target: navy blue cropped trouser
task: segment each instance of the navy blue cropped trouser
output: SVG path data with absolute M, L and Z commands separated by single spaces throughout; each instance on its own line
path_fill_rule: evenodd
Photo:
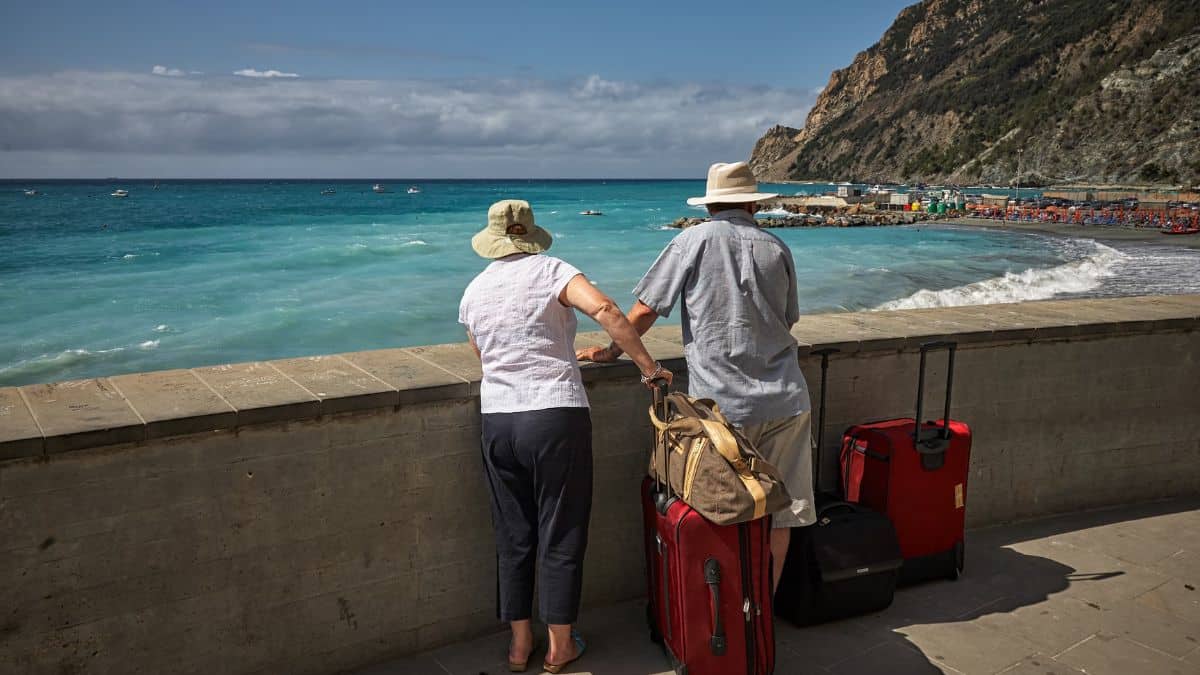
M 586 548 L 592 496 L 591 419 L 588 408 L 552 408 L 514 413 L 490 413 L 482 415 L 482 455 L 491 493 L 492 515 L 496 538 L 498 618 L 505 622 L 531 619 L 536 570 L 541 621 L 551 624 L 571 624 L 577 619 L 581 593 L 583 560 Z

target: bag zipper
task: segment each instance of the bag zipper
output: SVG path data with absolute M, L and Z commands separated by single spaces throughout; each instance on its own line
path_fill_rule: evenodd
M 666 546 L 660 534 L 656 534 L 655 537 L 658 550 L 661 561 L 661 581 L 663 600 L 663 615 L 665 626 L 665 635 L 668 640 L 672 637 L 671 624 L 671 612 L 669 588 L 670 581 Z
M 742 609 L 745 621 L 747 675 L 753 675 L 757 672 L 755 668 L 756 658 L 756 646 L 754 626 L 754 616 L 752 572 L 752 559 L 749 538 L 749 524 L 744 523 L 738 525 L 738 532 L 740 552 L 741 579 L 743 594 L 743 602 Z

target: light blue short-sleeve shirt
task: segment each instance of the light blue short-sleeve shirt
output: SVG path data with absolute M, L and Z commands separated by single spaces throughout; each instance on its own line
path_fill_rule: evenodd
M 688 366 L 689 395 L 714 399 L 732 422 L 741 426 L 794 416 L 810 409 L 809 393 L 798 362 L 797 345 L 789 330 L 799 317 L 795 267 L 789 247 L 776 236 L 759 228 L 748 212 L 739 209 L 720 212 L 709 221 L 684 230 L 671 241 L 634 289 L 635 296 L 661 316 L 669 316 L 677 300 L 680 304 L 685 354 Z

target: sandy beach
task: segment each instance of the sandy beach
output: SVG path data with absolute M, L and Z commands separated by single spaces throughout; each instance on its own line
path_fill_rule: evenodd
M 1190 235 L 1164 235 L 1154 229 L 1136 229 L 1117 226 L 1084 226 L 1072 224 L 1054 223 L 997 221 L 974 218 L 958 218 L 944 221 L 944 223 L 984 229 L 1042 233 L 1069 237 L 1088 238 L 1103 241 L 1115 241 L 1161 245 L 1173 245 L 1200 251 L 1200 234 Z

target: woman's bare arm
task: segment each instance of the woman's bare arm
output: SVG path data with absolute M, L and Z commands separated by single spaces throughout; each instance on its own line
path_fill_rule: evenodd
M 645 348 L 636 329 L 630 323 L 622 312 L 618 304 L 590 283 L 581 273 L 570 280 L 560 295 L 560 300 L 564 305 L 576 308 L 591 317 L 610 335 L 617 346 L 631 357 L 644 376 L 650 376 L 658 369 L 662 370 L 654 377 L 666 379 L 669 384 L 674 376 L 654 360 Z

